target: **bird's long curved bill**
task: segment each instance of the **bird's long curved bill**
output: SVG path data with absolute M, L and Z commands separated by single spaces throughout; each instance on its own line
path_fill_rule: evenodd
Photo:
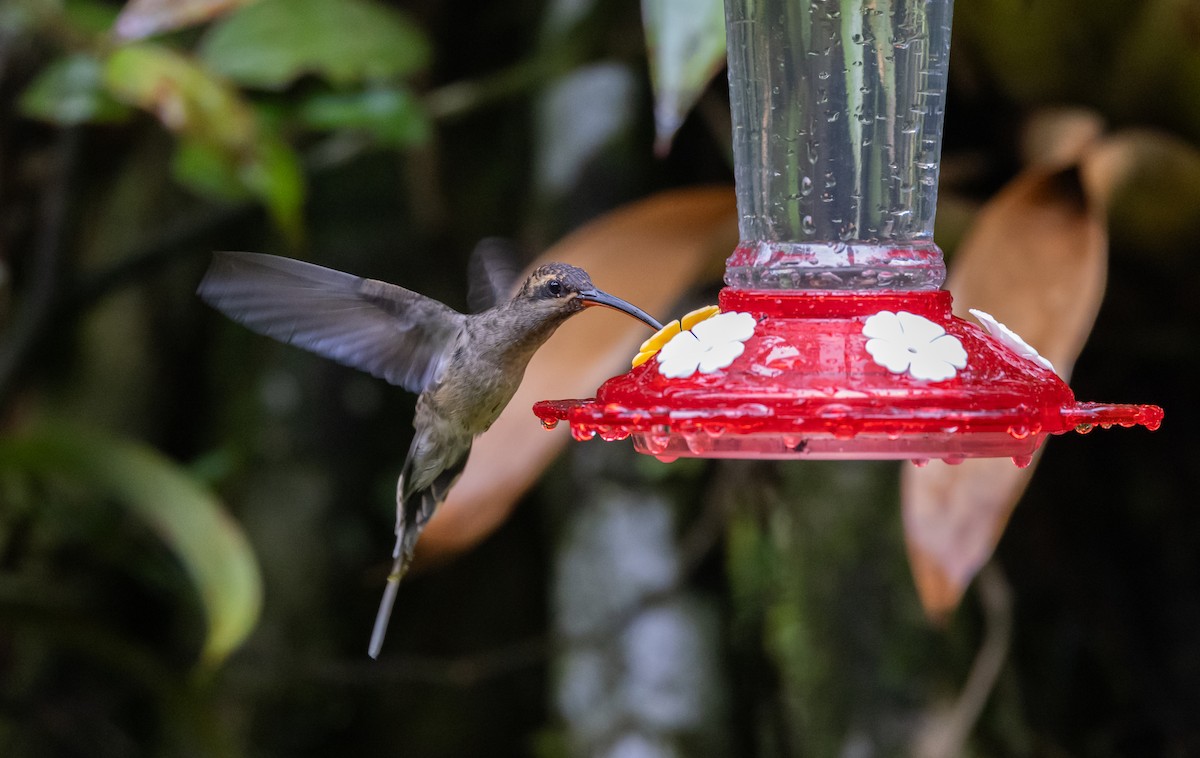
M 624 300 L 599 290 L 579 292 L 579 296 L 585 307 L 602 306 L 617 310 L 641 321 L 656 330 L 662 329 L 662 324 L 642 310 Z

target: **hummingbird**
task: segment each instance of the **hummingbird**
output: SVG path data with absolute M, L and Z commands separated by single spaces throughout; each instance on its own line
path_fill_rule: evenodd
M 663 326 L 638 307 L 596 288 L 583 268 L 552 262 L 536 268 L 510 298 L 500 297 L 513 290 L 503 265 L 497 264 L 495 240 L 484 240 L 470 261 L 474 278 L 471 300 L 481 301 L 476 285 L 486 279 L 494 306 L 469 315 L 403 287 L 283 257 L 247 252 L 216 252 L 197 294 L 212 307 L 256 332 L 366 372 L 417 394 L 413 438 L 397 484 L 397 509 L 392 566 L 371 635 L 367 654 L 378 658 L 401 581 L 409 566 L 421 531 L 463 472 L 475 437 L 487 430 L 512 398 L 535 351 L 571 316 L 596 305 L 619 310 L 657 330 Z

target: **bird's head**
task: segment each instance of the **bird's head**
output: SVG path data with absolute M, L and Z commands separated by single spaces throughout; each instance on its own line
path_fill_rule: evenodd
M 564 319 L 588 307 L 603 306 L 617 310 L 639 320 L 657 330 L 662 328 L 661 324 L 644 311 L 625 301 L 596 288 L 587 272 L 580 268 L 562 263 L 549 263 L 538 268 L 530 275 L 513 300 L 549 320 Z

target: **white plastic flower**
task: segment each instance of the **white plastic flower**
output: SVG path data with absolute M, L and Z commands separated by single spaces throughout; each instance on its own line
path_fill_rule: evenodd
M 716 315 L 720 312 L 718 305 L 710 305 L 692 311 L 680 318 L 672 321 L 642 343 L 637 354 L 632 361 L 633 369 L 655 356 L 664 345 L 680 332 L 692 329 L 695 325 Z
M 989 314 L 978 309 L 969 309 L 970 313 L 980 322 L 988 333 L 1011 351 L 1022 357 L 1033 361 L 1051 371 L 1055 371 L 1051 362 L 1042 356 L 1031 346 L 1012 330 Z
M 675 335 L 657 354 L 658 370 L 664 376 L 670 378 L 686 378 L 698 371 L 709 374 L 728 366 L 744 351 L 744 342 L 753 335 L 756 325 L 755 319 L 748 313 L 729 312 L 718 314 L 695 324 L 691 329 Z
M 943 327 L 921 316 L 904 311 L 897 312 L 883 311 L 868 318 L 863 327 L 862 333 L 869 338 L 865 347 L 877 364 L 894 373 L 907 373 L 915 379 L 934 381 L 943 381 L 954 377 L 958 370 L 967 366 L 967 354 L 960 341 L 947 333 Z

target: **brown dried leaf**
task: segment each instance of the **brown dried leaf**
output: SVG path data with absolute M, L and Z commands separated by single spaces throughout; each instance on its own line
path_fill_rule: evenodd
M 565 424 L 553 431 L 544 430 L 530 410 L 538 399 L 592 397 L 600 383 L 628 367 L 639 343 L 650 335 L 647 327 L 624 315 L 596 308 L 565 323 L 531 361 L 519 391 L 489 431 L 476 440 L 465 472 L 422 535 L 418 553 L 424 559 L 460 552 L 478 543 L 498 527 L 570 438 Z M 687 289 L 712 272 L 712 261 L 724 259 L 737 241 L 736 212 L 732 187 L 670 191 L 616 210 L 584 226 L 546 251 L 532 266 L 557 260 L 585 268 L 599 287 L 633 303 L 662 319 Z
M 253 0 L 130 0 L 120 12 L 115 25 L 116 36 L 125 40 L 135 40 L 209 21 Z
M 1063 167 L 1078 163 L 1082 157 L 1103 135 L 1105 128 L 1104 118 L 1097 112 L 1086 108 L 1063 107 L 1059 108 L 1046 108 L 1035 112 L 1024 126 L 1021 141 L 1021 152 L 1025 165 L 1041 165 L 1049 167 Z
M 1061 169 L 1038 167 L 1027 170 L 984 207 L 954 259 L 948 287 L 954 295 L 956 313 L 964 317 L 969 307 L 984 310 L 1009 326 L 1052 362 L 1062 376 L 1067 379 L 1095 321 L 1103 293 L 1107 266 L 1107 237 L 1102 212 L 1085 192 L 1077 166 Z M 991 554 L 1038 460 L 1023 470 L 1006 459 L 970 459 L 954 467 L 937 461 L 924 468 L 905 468 L 901 484 L 902 511 L 910 561 L 924 607 L 931 617 L 941 617 L 957 605 L 965 588 Z

